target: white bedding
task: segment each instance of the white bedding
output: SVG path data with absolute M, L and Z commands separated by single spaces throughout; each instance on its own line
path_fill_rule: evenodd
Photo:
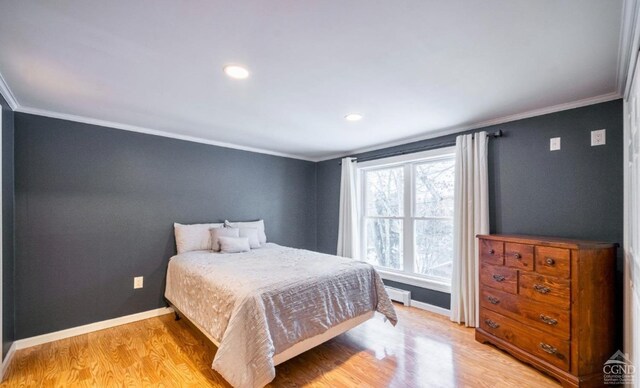
M 301 341 L 322 333 L 340 323 L 371 311 L 379 311 L 395 325 L 397 317 L 379 276 L 372 266 L 359 261 L 271 244 L 263 248 L 237 254 L 225 254 L 202 251 L 189 252 L 172 257 L 169 263 L 165 296 L 179 309 L 221 344 L 211 366 L 235 387 L 258 387 L 266 385 L 276 376 L 272 357 Z

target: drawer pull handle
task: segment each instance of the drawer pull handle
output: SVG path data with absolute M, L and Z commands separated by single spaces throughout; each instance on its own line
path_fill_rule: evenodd
M 495 250 L 494 249 L 490 249 L 489 252 L 490 256 L 491 255 L 495 254 Z
M 556 354 L 558 349 L 548 344 L 541 342 L 540 344 L 540 348 L 544 351 L 550 354 Z
M 514 252 L 514 257 L 519 260 L 523 257 L 522 256 L 520 253 L 516 252 L 515 254 Z
M 534 284 L 533 289 L 534 287 L 534 290 L 542 294 L 546 294 L 550 292 L 551 290 L 551 289 L 543 285 L 539 284 Z
M 496 329 L 500 327 L 500 325 L 499 324 L 495 322 L 490 319 L 485 319 L 485 323 L 490 327 L 494 329 Z
M 494 280 L 498 282 L 501 282 L 505 280 L 505 277 L 503 275 L 495 274 L 494 273 L 493 278 Z
M 546 265 L 551 266 L 553 266 L 555 264 L 555 260 L 554 259 L 550 257 L 546 257 L 545 259 Z
M 495 305 L 500 303 L 500 300 L 497 298 L 492 296 L 488 296 L 487 298 L 490 303 Z
M 549 325 L 555 325 L 559 322 L 557 320 L 547 316 L 543 314 L 540 314 L 539 318 L 545 323 Z

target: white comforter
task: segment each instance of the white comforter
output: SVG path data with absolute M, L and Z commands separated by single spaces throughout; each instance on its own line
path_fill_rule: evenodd
M 266 385 L 275 377 L 273 357 L 296 343 L 319 334 L 340 323 L 371 311 L 377 311 L 383 314 L 395 325 L 397 317 L 378 274 L 371 265 L 350 259 L 303 250 L 269 244 L 265 247 L 240 254 L 223 254 L 206 251 L 189 252 L 172 257 L 169 263 L 165 295 L 176 307 L 199 325 L 221 344 L 211 366 L 235 387 L 258 387 Z

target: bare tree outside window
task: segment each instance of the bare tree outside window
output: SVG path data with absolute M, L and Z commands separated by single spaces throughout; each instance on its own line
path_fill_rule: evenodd
M 373 265 L 415 274 L 448 282 L 451 278 L 453 251 L 454 180 L 455 176 L 454 158 L 451 154 L 442 157 L 398 164 L 391 167 L 363 170 L 362 178 L 364 198 L 364 221 L 363 225 L 364 259 Z M 405 253 L 403 247 L 413 247 Z M 405 187 L 412 190 L 406 192 Z
M 415 165 L 415 176 L 415 264 L 414 272 L 435 277 L 450 279 L 452 270 L 453 250 L 454 172 L 454 158 Z
M 367 237 L 366 242 L 366 260 L 372 264 L 395 269 L 402 269 L 402 218 L 404 211 L 404 171 L 402 167 L 368 171 L 365 176 L 366 184 L 366 194 L 365 194 L 368 218 L 366 222 Z

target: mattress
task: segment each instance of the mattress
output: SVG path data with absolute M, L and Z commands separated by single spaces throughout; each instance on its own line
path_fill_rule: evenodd
M 273 357 L 299 342 L 320 334 L 341 323 L 372 311 L 378 311 L 395 326 L 397 318 L 392 304 L 387 295 L 380 277 L 371 265 L 355 260 L 267 243 L 265 247 L 244 253 L 225 254 L 202 251 L 187 252 L 170 258 L 165 295 L 173 304 L 220 344 L 211 366 L 235 387 L 258 387 L 266 385 L 276 376 Z

